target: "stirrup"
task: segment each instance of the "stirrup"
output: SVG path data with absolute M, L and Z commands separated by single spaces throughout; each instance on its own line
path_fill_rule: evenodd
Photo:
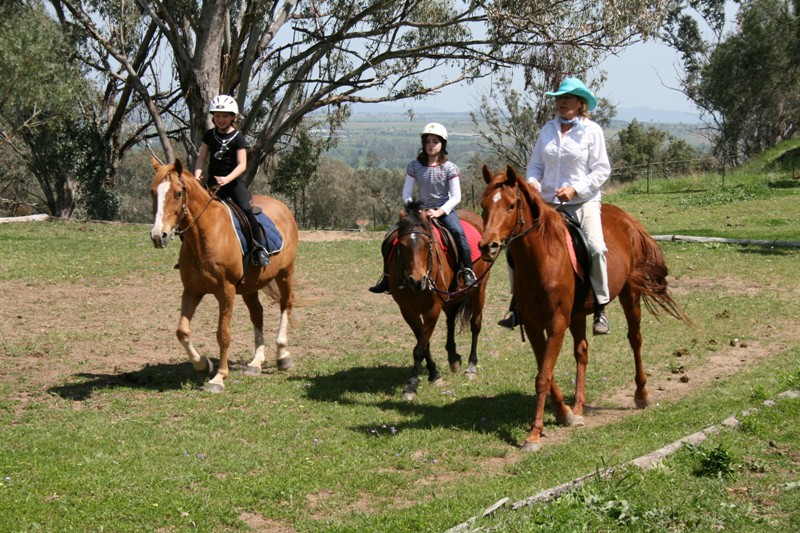
M 462 277 L 464 282 L 464 286 L 471 286 L 473 285 L 478 281 L 474 272 L 471 268 L 462 268 L 457 274 Z
M 593 326 L 593 335 L 605 335 L 610 333 L 610 325 L 604 311 L 598 315 L 594 317 Z
M 267 266 L 270 264 L 270 260 L 269 255 L 266 249 L 261 245 L 255 245 L 252 251 L 252 259 L 254 263 L 258 266 L 262 268 Z

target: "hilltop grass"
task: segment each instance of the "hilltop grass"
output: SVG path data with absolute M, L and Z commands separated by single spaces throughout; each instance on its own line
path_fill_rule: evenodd
M 800 140 L 784 143 L 742 167 L 729 170 L 724 177 L 719 174 L 701 174 L 676 178 L 651 180 L 649 185 L 643 180 L 619 186 L 603 197 L 605 201 L 619 205 L 645 222 L 648 231 L 655 235 L 684 235 L 781 241 L 800 241 L 800 209 L 795 208 L 800 194 L 800 177 L 791 174 L 797 170 L 789 163 L 780 162 L 781 155 L 800 146 Z
M 446 531 L 506 496 L 514 502 L 579 476 L 625 462 L 735 414 L 752 411 L 739 430 L 724 430 L 697 449 L 684 449 L 645 475 L 632 470 L 589 485 L 551 504 L 512 511 L 506 508 L 474 525 L 503 531 L 650 530 L 796 531 L 798 436 L 799 399 L 780 399 L 772 407 L 763 404 L 785 390 L 800 388 L 800 353 L 793 333 L 800 315 L 796 272 L 800 251 L 790 248 L 663 243 L 675 296 L 695 323 L 694 327 L 643 313 L 644 360 L 655 404 L 640 412 L 610 401 L 616 394 L 633 395 L 632 366 L 619 305 L 611 306 L 612 336 L 591 339 L 587 394 L 596 418 L 603 408 L 628 413 L 605 424 L 576 428 L 556 427 L 550 410 L 546 412 L 547 437 L 542 452 L 523 456 L 514 445 L 524 437 L 533 412 L 535 362 L 529 346 L 494 324 L 508 306 L 508 280 L 503 263 L 492 271 L 479 347 L 479 378 L 475 381 L 447 374 L 444 388 L 421 385 L 418 403 L 403 403 L 399 393 L 409 374 L 413 338 L 390 297 L 366 293 L 379 269 L 379 233 L 362 240 L 299 243 L 297 322 L 289 334 L 296 367 L 286 374 L 269 371 L 255 379 L 234 371 L 222 395 L 210 395 L 197 390 L 203 379 L 189 366 L 172 332 L 180 303 L 173 264 L 179 247 L 154 250 L 146 226 L 54 222 L 0 225 L 0 320 L 13 334 L 0 339 L 2 369 L 0 421 L 0 531 L 189 531 Z M 630 204 L 651 233 L 684 233 L 680 228 L 722 229 L 691 203 L 674 218 L 665 205 L 654 220 L 655 196 L 622 191 L 609 194 L 607 201 Z M 766 188 L 765 196 L 740 200 L 735 213 L 749 212 L 751 202 L 773 199 L 778 220 L 797 217 L 797 188 Z M 194 325 L 198 349 L 214 355 L 215 303 L 202 304 Z M 233 326 L 235 362 L 248 360 L 251 335 L 244 306 L 238 301 Z M 573 364 L 567 341 L 555 374 L 570 398 Z M 44 360 L 65 369 L 42 386 L 34 364 Z M 446 370 L 443 327 L 438 327 L 431 346 L 436 361 Z M 17 306 L 20 291 L 34 291 L 42 297 L 32 310 Z M 773 229 L 756 227 L 756 215 L 746 215 L 753 238 L 772 239 Z M 726 353 L 740 366 L 724 374 L 713 362 Z M 161 314 L 142 315 L 142 301 L 162 299 Z M 112 315 L 130 316 L 131 320 L 96 320 L 105 298 Z M 93 370 L 105 360 L 126 362 L 132 370 Z M 116 300 L 115 288 L 136 287 L 135 301 Z M 48 329 L 28 326 L 36 313 L 49 313 Z M 468 333 L 458 335 L 460 352 L 467 353 Z M 690 379 L 682 385 L 674 372 L 680 366 Z M 274 308 L 268 308 L 268 329 L 273 327 Z M 659 387 L 681 391 L 672 398 Z M 92 295 L 85 304 L 72 294 Z M 144 341 L 160 338 L 154 350 Z M 761 178 L 742 176 L 743 185 Z M 734 338 L 748 347 L 731 347 Z

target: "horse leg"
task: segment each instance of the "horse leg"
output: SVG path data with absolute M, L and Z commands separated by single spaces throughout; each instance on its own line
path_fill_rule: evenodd
M 452 373 L 460 372 L 462 359 L 456 348 L 455 335 L 455 321 L 457 317 L 457 307 L 451 307 L 446 309 L 445 310 L 446 318 L 447 338 L 445 347 L 448 355 L 448 362 Z
M 569 328 L 573 338 L 574 349 L 573 351 L 576 364 L 575 387 L 575 396 L 572 409 L 565 417 L 557 417 L 558 423 L 569 426 L 580 426 L 584 425 L 583 413 L 586 401 L 585 398 L 585 390 L 586 370 L 588 359 L 588 342 L 586 336 L 586 321 L 585 317 L 573 317 Z
M 632 294 L 627 285 L 619 295 L 618 298 L 623 308 L 626 319 L 628 330 L 627 337 L 633 353 L 635 368 L 635 377 L 636 389 L 634 397 L 635 404 L 638 408 L 643 409 L 649 405 L 648 392 L 646 387 L 647 377 L 642 360 L 641 311 L 639 294 Z
M 431 356 L 430 349 L 430 342 L 425 347 L 425 357 L 426 367 L 428 371 L 428 383 L 438 386 L 442 385 L 444 383 L 437 367 L 437 366 Z
M 257 291 L 246 294 L 242 294 L 242 298 L 248 308 L 251 322 L 253 326 L 254 336 L 254 354 L 253 359 L 246 365 L 245 374 L 257 376 L 261 374 L 263 364 L 265 360 L 265 353 L 263 330 L 263 307 L 260 302 L 258 293 Z
M 563 394 L 555 382 L 553 375 L 555 365 L 563 342 L 566 326 L 556 329 L 545 337 L 544 330 L 526 327 L 526 331 L 532 343 L 537 362 L 538 372 L 536 378 L 536 412 L 528 435 L 522 445 L 522 451 L 538 451 L 541 447 L 540 438 L 544 428 L 544 412 L 547 394 L 549 392 L 556 411 L 556 417 L 566 418 L 571 411 L 564 401 Z
M 407 310 L 401 307 L 401 312 L 404 318 L 411 328 L 414 333 L 416 339 L 416 343 L 413 352 L 413 357 L 414 363 L 412 369 L 412 375 L 403 391 L 402 398 L 407 401 L 411 401 L 416 400 L 422 363 L 424 360 L 428 364 L 429 376 L 429 382 L 431 375 L 439 375 L 430 355 L 429 342 L 435 323 L 435 319 L 433 325 L 426 323 L 423 317 L 411 310 Z
M 191 340 L 191 333 L 190 324 L 196 310 L 204 295 L 203 294 L 193 293 L 184 289 L 181 302 L 181 315 L 176 333 L 177 338 L 186 351 L 190 361 L 194 367 L 200 374 L 209 375 L 213 372 L 213 364 L 209 358 L 200 354 L 195 348 Z
M 205 390 L 210 392 L 219 393 L 224 391 L 224 379 L 228 377 L 229 373 L 228 362 L 228 351 L 231 339 L 230 330 L 235 292 L 234 287 L 231 285 L 225 287 L 223 293 L 217 296 L 219 307 L 219 311 L 217 335 L 217 340 L 219 348 L 219 367 L 215 376 L 206 385 Z
M 285 276 L 278 277 L 274 280 L 278 288 L 280 296 L 279 304 L 281 312 L 277 336 L 276 337 L 276 365 L 278 369 L 282 371 L 287 370 L 292 366 L 292 361 L 290 353 L 287 349 L 288 343 L 288 327 L 293 305 L 292 274 L 290 273 Z
M 473 294 L 471 298 L 473 309 L 470 323 L 471 337 L 471 346 L 467 369 L 464 374 L 471 380 L 477 376 L 477 366 L 478 362 L 477 353 L 477 344 L 482 325 L 482 312 L 485 302 L 485 284 L 481 284 L 479 294 Z

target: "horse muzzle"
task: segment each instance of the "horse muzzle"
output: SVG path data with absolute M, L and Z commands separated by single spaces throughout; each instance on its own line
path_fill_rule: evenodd
M 409 275 L 407 275 L 403 284 L 404 287 L 408 287 L 415 293 L 422 293 L 428 291 L 432 286 L 432 282 L 429 276 L 425 275 L 418 279 L 413 278 Z
M 154 232 L 151 232 L 151 239 L 155 247 L 161 249 L 165 248 L 168 244 L 170 240 L 171 234 L 167 232 L 158 233 Z
M 481 254 L 481 258 L 486 262 L 490 263 L 494 261 L 497 257 L 502 249 L 502 244 L 496 241 L 491 241 L 487 243 L 482 241 L 478 244 Z

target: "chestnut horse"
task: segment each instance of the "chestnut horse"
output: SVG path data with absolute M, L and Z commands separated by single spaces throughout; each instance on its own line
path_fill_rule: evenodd
M 507 246 L 515 264 L 513 291 L 525 330 L 530 339 L 537 360 L 536 395 L 536 413 L 529 433 L 522 446 L 524 451 L 537 451 L 540 447 L 546 396 L 549 390 L 558 422 L 570 425 L 582 425 L 585 402 L 585 382 L 588 348 L 586 333 L 586 316 L 594 312 L 591 290 L 584 301 L 574 302 L 578 287 L 567 244 L 566 224 L 561 215 L 518 175 L 510 164 L 506 171 L 493 176 L 486 165 L 482 170 L 487 186 L 482 196 L 484 228 L 480 248 L 485 261 L 495 261 L 502 249 Z M 668 314 L 687 323 L 689 319 L 669 295 L 666 277 L 668 271 L 661 248 L 636 219 L 615 206 L 603 204 L 602 221 L 607 253 L 610 296 L 620 300 L 627 322 L 627 337 L 634 355 L 636 388 L 634 400 L 637 407 L 644 408 L 648 403 L 647 380 L 641 357 L 642 339 L 640 324 L 642 299 L 649 311 L 658 317 L 656 304 Z M 572 409 L 565 404 L 564 397 L 553 377 L 554 368 L 568 327 L 573 338 L 576 364 L 575 397 Z
M 454 374 L 461 369 L 461 355 L 456 351 L 455 326 L 457 318 L 463 326 L 469 321 L 471 333 L 471 346 L 466 375 L 471 379 L 475 377 L 477 370 L 477 342 L 481 327 L 486 285 L 488 281 L 488 264 L 479 260 L 473 267 L 478 280 L 473 286 L 459 288 L 455 267 L 448 259 L 431 221 L 418 203 L 411 203 L 402 215 L 397 228 L 397 243 L 390 256 L 388 264 L 389 290 L 400 309 L 403 317 L 415 335 L 416 344 L 413 350 L 414 363 L 411 377 L 403 392 L 403 399 L 416 400 L 422 362 L 426 361 L 429 383 L 441 384 L 441 377 L 430 353 L 430 340 L 441 312 L 445 311 L 447 328 L 446 347 L 450 369 Z M 468 210 L 460 209 L 456 211 L 461 220 L 473 226 L 479 233 L 482 229 L 482 222 L 478 215 Z
M 265 358 L 263 335 L 263 310 L 257 291 L 264 290 L 280 307 L 280 321 L 276 340 L 278 369 L 285 370 L 291 366 L 291 359 L 287 350 L 287 329 L 293 303 L 292 285 L 298 238 L 297 226 L 291 211 L 282 203 L 267 196 L 255 196 L 253 202 L 275 223 L 284 241 L 283 249 L 271 258 L 270 264 L 263 268 L 245 263 L 238 238 L 225 205 L 213 197 L 183 165 L 179 158 L 173 165 L 161 164 L 153 158 L 152 163 L 156 173 L 151 188 L 154 217 L 151 238 L 156 248 L 165 248 L 173 235 L 180 235 L 182 242 L 179 258 L 180 272 L 183 288 L 177 336 L 196 370 L 207 375 L 213 374 L 213 364 L 209 358 L 198 353 L 191 340 L 190 323 L 204 295 L 213 294 L 219 305 L 218 327 L 216 335 L 219 348 L 219 369 L 204 389 L 213 392 L 223 392 L 225 378 L 229 375 L 228 352 L 231 339 L 230 329 L 235 295 L 240 294 L 248 309 L 254 329 L 255 345 L 254 358 L 247 364 L 246 374 L 259 375 Z

